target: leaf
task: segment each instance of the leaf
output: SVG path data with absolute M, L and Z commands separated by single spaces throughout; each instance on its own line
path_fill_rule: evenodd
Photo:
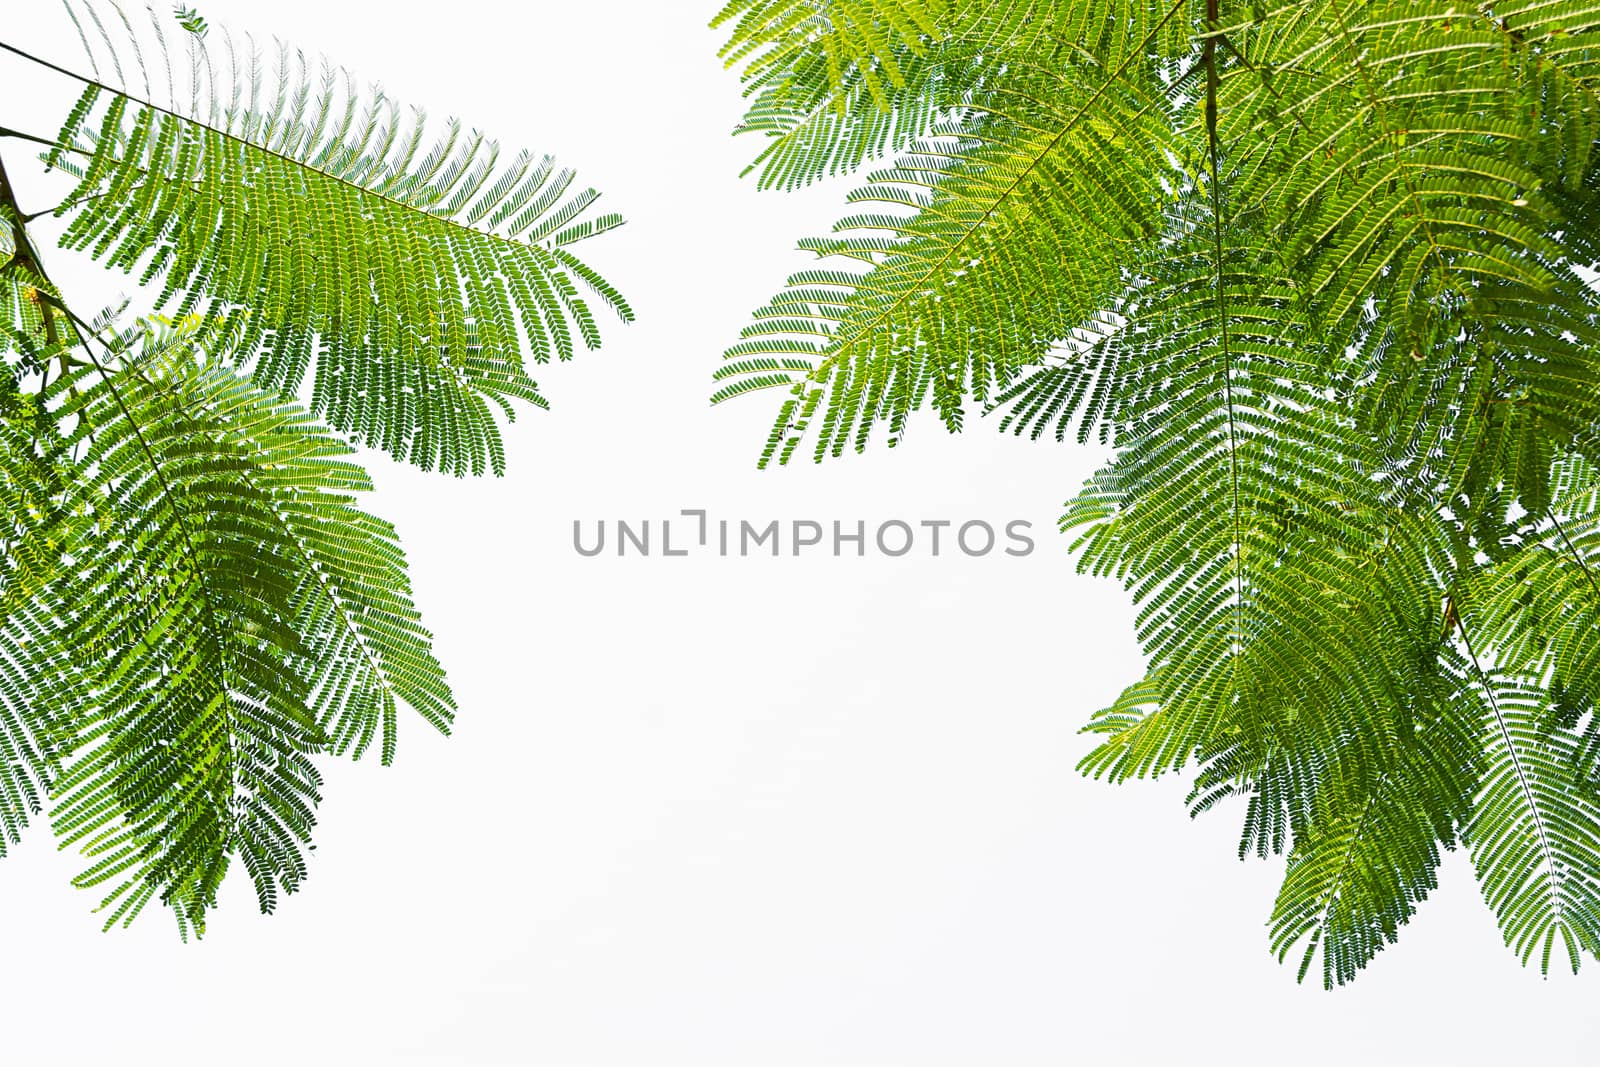
M 76 600 L 56 622 L 84 677 L 69 701 L 82 741 L 57 783 L 53 820 L 64 842 L 79 845 L 91 862 L 77 884 L 104 887 L 108 922 L 129 921 L 153 898 L 173 907 L 182 929 L 199 935 L 233 856 L 244 862 L 264 912 L 301 885 L 322 780 L 312 757 L 327 748 L 360 750 L 381 729 L 385 763 L 392 757 L 396 706 L 408 703 L 441 730 L 448 727 L 454 703 L 407 594 L 404 563 L 391 528 L 355 508 L 352 495 L 371 487 L 365 474 L 346 459 L 351 450 L 301 411 L 194 349 L 204 327 L 193 321 L 123 333 L 111 347 L 127 359 L 126 369 L 91 382 L 89 370 L 69 408 L 79 417 L 82 480 L 72 488 Z
M 574 173 L 525 151 L 503 161 L 500 145 L 452 119 L 430 145 L 428 119 L 324 63 L 320 68 L 281 43 L 270 66 L 250 41 L 243 57 L 225 33 L 220 52 L 195 42 L 190 67 L 177 82 L 198 86 L 196 98 L 159 105 L 123 89 L 91 83 L 59 138 L 88 158 L 82 165 L 58 152 L 51 161 L 80 179 L 59 210 L 69 218 L 62 243 L 161 286 L 156 306 L 178 317 L 197 313 L 227 339 L 230 352 L 264 386 L 293 394 L 311 377 L 311 410 L 334 428 L 418 466 L 461 474 L 504 470 L 499 417 L 513 415 L 516 401 L 546 407 L 527 366 L 600 345 L 593 300 L 629 321 L 633 313 L 621 295 L 568 247 L 621 221 L 615 215 L 579 222 L 599 194 L 574 185 Z

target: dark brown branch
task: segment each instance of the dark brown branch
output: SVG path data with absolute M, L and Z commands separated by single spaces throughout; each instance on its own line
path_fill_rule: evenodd
M 14 246 L 12 261 L 26 270 L 39 280 L 48 283 L 48 279 L 38 253 L 31 240 L 24 221 L 25 217 L 16 200 L 14 188 L 6 171 L 3 158 L 0 158 L 0 204 L 9 212 L 12 238 Z M 47 340 L 53 349 L 61 345 L 60 332 L 56 322 L 53 304 L 41 298 L 37 301 L 40 308 Z M 69 371 L 68 356 L 63 347 L 59 354 L 63 376 Z

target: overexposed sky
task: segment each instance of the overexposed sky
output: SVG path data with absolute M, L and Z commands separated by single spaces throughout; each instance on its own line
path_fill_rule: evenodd
M 844 182 L 798 194 L 761 193 L 737 175 L 758 145 L 727 136 L 741 110 L 738 80 L 717 61 L 712 2 L 412 3 L 208 0 L 206 18 L 325 53 L 398 96 L 574 166 L 630 224 L 581 249 L 635 303 L 636 325 L 605 324 L 605 349 L 536 376 L 555 405 L 510 429 L 508 477 L 461 482 L 370 460 L 380 490 L 367 505 L 400 526 L 422 606 L 462 704 L 456 735 L 445 741 L 404 720 L 397 766 L 329 762 L 312 878 L 270 918 L 259 916 L 242 869 L 230 881 L 203 943 L 183 945 L 154 907 L 131 930 L 100 934 L 93 895 L 67 886 L 79 860 L 56 849 L 44 824 L 0 868 L 0 1062 L 22 1065 L 332 1063 L 665 1065 L 1238 1064 L 1594 1063 L 1600 966 L 1543 981 L 1505 950 L 1462 854 L 1449 857 L 1435 898 L 1352 989 L 1303 988 L 1267 951 L 1266 921 L 1282 864 L 1235 860 L 1238 808 L 1189 820 L 1179 779 L 1113 788 L 1077 777 L 1084 719 L 1141 673 L 1126 596 L 1113 584 L 1076 576 L 1054 516 L 1100 457 L 1088 449 L 1004 438 L 979 419 L 958 439 L 924 416 L 899 448 L 761 473 L 753 465 L 776 402 L 764 395 L 709 409 L 710 373 L 751 312 L 809 259 L 793 247 L 842 213 Z M 572 521 L 669 518 L 694 507 L 733 521 L 1031 520 L 1038 549 L 1030 556 L 580 558 L 571 547 Z M 51 134 L 76 94 L 69 82 L 0 55 L 0 125 Z M 48 2 L 6 12 L 0 37 L 86 71 L 66 16 Z M 72 298 L 93 304 L 132 283 L 59 251 L 46 264 Z M 25 144 L 0 143 L 30 211 L 63 188 L 37 175 Z

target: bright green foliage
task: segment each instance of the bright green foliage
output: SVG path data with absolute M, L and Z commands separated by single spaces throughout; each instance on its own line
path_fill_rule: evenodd
M 901 65 L 906 53 L 919 54 L 923 38 L 938 31 L 940 17 L 950 14 L 951 0 L 846 0 L 821 6 L 809 0 L 755 0 L 730 3 L 713 21 L 713 27 L 732 22 L 732 37 L 720 53 L 730 66 L 743 64 L 748 78 L 760 80 L 770 76 L 786 80 L 788 71 L 798 66 L 825 77 L 827 87 L 834 90 L 856 81 L 881 103 L 889 86 L 904 87 L 908 79 Z
M 81 370 L 82 392 L 64 408 L 77 415 L 84 474 L 67 501 L 93 551 L 73 576 L 78 605 L 65 630 L 94 703 L 80 728 L 84 743 L 56 785 L 55 826 L 65 842 L 82 842 L 95 863 L 79 884 L 116 883 L 110 897 L 130 916 L 156 892 L 179 911 L 180 921 L 199 926 L 228 863 L 213 843 L 230 838 L 257 887 L 264 911 L 306 874 L 300 849 L 309 838 L 319 777 L 308 756 L 324 748 L 362 747 L 381 727 L 385 760 L 391 758 L 397 698 L 446 730 L 454 713 L 450 693 L 405 591 L 403 561 L 392 528 L 355 508 L 352 494 L 371 488 L 365 473 L 346 458 L 352 450 L 293 406 L 193 351 L 192 328 L 147 333 L 115 378 Z M 103 808 L 112 797 L 128 822 L 107 835 Z
M 815 459 L 902 437 L 922 407 L 959 430 L 969 409 L 998 412 L 1003 431 L 1109 444 L 1113 455 L 1062 517 L 1086 571 L 1122 580 L 1135 599 L 1148 672 L 1086 726 L 1097 742 L 1081 769 L 1117 781 L 1189 769 L 1195 813 L 1239 798 L 1242 854 L 1286 855 L 1288 871 L 1270 923 L 1273 950 L 1331 985 L 1348 981 L 1386 945 L 1434 887 L 1442 852 L 1464 843 L 1510 947 L 1543 968 L 1600 951 L 1600 455 L 1600 298 L 1588 282 L 1600 261 L 1600 3 L 1456 5 L 1440 0 L 1311 0 L 1273 7 L 1164 0 L 1016 0 L 1010 3 L 732 0 L 716 20 L 735 28 L 725 56 L 744 65 L 761 184 L 789 189 L 875 162 L 833 235 L 802 243 L 820 258 L 760 310 L 718 372 L 717 400 L 772 387 L 785 393 L 760 462 L 787 461 L 808 438 Z
M 432 140 L 424 112 L 408 111 L 376 89 L 368 94 L 327 64 L 318 68 L 280 42 L 270 62 L 248 41 L 240 57 L 229 38 L 224 49 L 207 49 L 175 80 L 194 93 L 160 106 L 89 83 L 61 135 L 50 162 L 80 179 L 62 208 L 72 216 L 63 243 L 161 286 L 155 306 L 180 316 L 195 312 L 234 341 L 234 356 L 263 384 L 292 394 L 312 372 L 311 407 L 335 428 L 420 466 L 462 474 L 504 469 L 496 412 L 511 414 L 514 399 L 545 405 L 520 356 L 524 336 L 536 361 L 571 358 L 576 343 L 595 348 L 600 334 L 585 291 L 626 318 L 632 314 L 618 292 L 573 255 L 572 245 L 622 223 L 618 214 L 581 218 L 598 194 L 573 188 L 574 174 L 525 151 L 504 162 L 497 144 L 453 121 Z M 173 74 L 150 71 L 139 88 L 173 84 Z M 115 61 L 131 47 L 118 48 L 108 32 L 104 48 Z
M 48 436 L 50 423 L 33 398 L 22 394 L 9 377 L 0 380 L 0 512 L 0 604 L 5 609 L 0 628 L 0 857 L 18 840 L 30 817 L 41 811 L 60 757 L 58 741 L 47 718 L 38 714 L 34 693 L 40 677 L 65 671 L 65 647 L 58 641 L 39 643 L 33 637 L 52 628 L 60 601 L 51 583 L 64 542 L 62 497 L 67 477 L 64 443 Z
M 119 311 L 84 320 L 50 282 L 4 170 L 0 168 L 0 357 L 0 601 L 0 856 L 41 811 L 89 864 L 76 881 L 99 895 L 107 924 L 130 921 L 153 899 L 172 908 L 183 934 L 201 934 L 225 873 L 238 860 L 267 912 L 306 878 L 325 753 L 393 759 L 402 708 L 448 733 L 456 703 L 413 602 L 396 531 L 356 505 L 371 482 L 352 456 L 359 442 L 456 475 L 503 469 L 498 417 L 518 399 L 543 404 L 525 365 L 600 343 L 589 300 L 631 317 L 623 298 L 569 250 L 578 241 L 621 223 L 616 215 L 585 217 L 595 192 L 573 192 L 571 173 L 525 153 L 502 165 L 496 145 L 452 121 L 430 145 L 425 119 L 282 47 L 269 67 L 188 8 L 154 25 L 154 49 L 116 5 L 71 4 L 96 70 L 42 162 L 78 178 L 54 212 L 66 220 L 62 244 L 139 275 L 159 310 L 119 327 Z M 167 56 L 189 52 L 181 75 Z

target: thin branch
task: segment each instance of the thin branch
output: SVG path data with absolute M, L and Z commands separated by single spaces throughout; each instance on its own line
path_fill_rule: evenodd
M 6 171 L 3 158 L 0 158 L 0 206 L 8 211 L 12 220 L 11 228 L 14 247 L 13 262 L 27 270 L 42 281 L 49 282 L 39 255 L 29 235 L 24 221 L 26 217 L 17 203 L 13 186 Z M 61 338 L 54 314 L 42 300 L 40 306 L 47 340 L 51 347 L 55 348 L 61 345 Z M 64 348 L 60 353 L 62 374 L 68 373 L 66 352 Z
M 1581 554 L 1572 543 L 1552 507 L 1547 507 L 1547 514 L 1551 520 L 1558 535 L 1579 566 L 1591 589 L 1595 593 L 1597 603 L 1600 603 L 1600 587 Z
M 1240 499 L 1240 479 L 1229 329 L 1229 310 L 1226 287 L 1223 236 L 1224 222 L 1219 159 L 1220 151 L 1218 131 L 1218 90 L 1220 80 L 1216 56 L 1218 37 L 1206 36 L 1203 46 L 1203 59 L 1206 75 L 1205 116 L 1212 201 L 1214 252 L 1216 264 L 1218 318 L 1222 358 L 1230 469 L 1234 556 L 1235 638 L 1235 670 L 1245 639 L 1243 614 L 1244 604 L 1242 557 L 1244 548 Z M 1215 28 L 1219 18 L 1219 0 L 1207 0 L 1207 28 Z
M 1455 623 L 1470 661 L 1487 698 L 1520 789 L 1532 813 L 1538 844 L 1550 877 L 1550 899 L 1557 924 L 1565 924 L 1565 902 L 1562 888 L 1563 874 L 1548 835 L 1540 805 L 1525 770 L 1495 693 L 1474 649 L 1460 612 L 1455 611 Z
M 0 137 L 10 138 L 23 140 L 59 150 L 87 156 L 92 154 L 80 148 L 7 127 L 0 126 Z
M 158 104 L 41 58 L 0 40 L 0 50 L 6 51 L 84 84 L 123 98 L 133 104 L 214 133 L 221 138 L 278 160 L 294 168 L 314 174 L 367 196 L 405 211 L 414 212 L 437 220 L 455 229 L 485 237 L 520 248 L 539 247 L 511 236 L 466 224 L 456 217 L 396 198 L 274 149 L 212 123 Z M 1168 20 L 1182 5 L 1183 0 L 1178 0 L 1167 15 Z

